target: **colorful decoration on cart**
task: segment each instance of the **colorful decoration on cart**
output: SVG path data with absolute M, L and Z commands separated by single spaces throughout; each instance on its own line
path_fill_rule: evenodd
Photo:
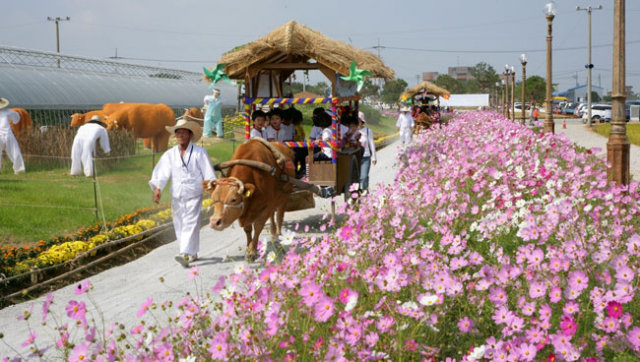
M 355 59 L 351 64 L 350 68 L 350 72 L 348 76 L 342 76 L 341 79 L 348 81 L 357 82 L 357 91 L 359 92 L 364 84 L 364 76 L 370 76 L 371 74 L 370 72 L 362 69 L 357 69 Z
M 353 97 L 339 97 L 297 98 L 252 98 L 244 97 L 244 104 L 260 105 L 287 104 L 333 104 L 342 101 L 355 100 L 359 100 L 360 97 L 357 96 Z
M 228 83 L 230 83 L 230 80 L 228 76 L 223 70 L 225 63 L 219 63 L 213 70 L 209 71 L 206 67 L 203 67 L 204 72 L 207 77 L 207 78 L 211 79 L 212 83 L 210 84 L 209 88 L 213 87 L 218 81 L 223 80 L 227 82 Z

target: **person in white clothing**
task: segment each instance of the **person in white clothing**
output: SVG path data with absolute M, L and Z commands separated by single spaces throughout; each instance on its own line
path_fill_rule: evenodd
M 253 127 L 250 132 L 250 138 L 261 138 L 266 139 L 264 132 L 264 125 L 266 121 L 266 114 L 261 110 L 257 110 L 252 113 L 251 118 L 254 123 Z
M 176 137 L 178 144 L 164 153 L 155 167 L 149 184 L 153 192 L 153 201 L 159 204 L 162 194 L 162 190 L 170 179 L 171 181 L 172 210 L 175 233 L 179 246 L 179 254 L 175 256 L 175 260 L 185 267 L 189 267 L 189 261 L 197 261 L 197 254 L 199 250 L 202 200 L 204 190 L 202 184 L 203 180 L 212 180 L 216 178 L 214 170 L 206 150 L 194 144 L 202 137 L 202 129 L 196 122 L 182 119 L 173 127 L 166 126 L 166 129 Z
M 99 142 L 104 152 L 108 154 L 111 150 L 107 131 L 104 124 L 101 120 L 99 115 L 95 115 L 86 123 L 79 128 L 73 142 L 71 153 L 72 161 L 70 175 L 80 175 L 83 169 L 86 177 L 92 177 L 94 173 L 93 158 L 96 154 L 96 144 Z
M 11 128 L 11 124 L 18 124 L 20 121 L 20 115 L 15 111 L 5 108 L 9 105 L 9 101 L 5 98 L 0 98 L 0 165 L 1 167 L 1 162 L 3 150 L 6 152 L 8 157 L 13 164 L 14 173 L 17 174 L 25 172 L 25 164 L 17 141 Z
M 366 122 L 365 116 L 363 112 L 359 112 L 358 116 L 360 124 L 360 138 L 359 138 L 361 146 L 364 150 L 361 161 L 360 176 L 360 189 L 364 191 L 368 190 L 369 184 L 369 175 L 371 164 L 376 165 L 377 163 L 376 149 L 373 137 L 373 133 L 369 128 L 365 126 Z
M 396 125 L 399 131 L 401 141 L 403 145 L 407 145 L 411 142 L 412 134 L 412 129 L 415 125 L 413 117 L 409 113 L 411 107 L 405 106 L 401 106 L 401 112 L 398 118 Z
M 319 139 L 314 142 L 317 143 L 321 141 L 327 143 L 331 143 L 333 140 L 333 136 L 332 131 L 330 127 L 332 123 L 331 117 L 329 113 L 325 113 L 317 115 L 317 123 L 319 127 L 322 127 L 322 131 Z M 331 147 L 321 146 L 323 147 L 315 146 L 314 149 L 314 159 L 324 161 L 332 160 L 332 156 L 333 152 Z
M 218 138 L 224 137 L 223 132 L 223 126 L 221 108 L 222 110 L 222 101 L 220 98 L 220 89 L 215 88 L 212 95 L 208 95 L 204 97 L 204 104 L 206 107 L 204 118 L 204 137 L 212 137 L 214 129 Z
M 279 108 L 275 108 L 269 113 L 270 125 L 266 128 L 265 133 L 266 139 L 271 142 L 281 142 L 287 140 L 288 132 L 282 126 L 282 110 Z

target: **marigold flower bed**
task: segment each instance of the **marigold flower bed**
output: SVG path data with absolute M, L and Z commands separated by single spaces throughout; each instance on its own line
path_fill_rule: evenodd
M 590 361 L 634 360 L 640 357 L 640 303 L 638 298 L 640 242 L 638 182 L 624 188 L 607 182 L 605 163 L 590 152 L 584 152 L 558 136 L 539 134 L 495 114 L 476 112 L 457 115 L 446 127 L 435 127 L 422 134 L 397 160 L 401 165 L 394 184 L 381 188 L 344 210 L 349 218 L 336 234 L 315 238 L 286 237 L 282 244 L 292 246 L 279 262 L 265 262 L 265 267 L 256 271 L 244 266 L 226 279 L 222 277 L 209 296 L 186 296 L 178 304 L 144 301 L 138 313 L 139 325 L 125 332 L 99 334 L 86 322 L 84 301 L 71 301 L 66 309 L 71 326 L 61 332 L 57 348 L 73 356 L 123 360 L 209 360 L 452 361 Z M 199 267 L 192 268 L 188 279 L 199 278 Z M 82 330 L 71 342 L 67 329 Z M 90 293 L 90 285 L 81 286 L 77 294 Z M 26 344 L 35 344 L 36 336 L 25 336 Z M 49 312 L 50 299 L 42 310 Z

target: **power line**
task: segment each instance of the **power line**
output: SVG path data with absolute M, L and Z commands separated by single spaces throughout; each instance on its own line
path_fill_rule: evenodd
M 546 49 L 520 50 L 453 50 L 435 49 L 413 48 L 402 47 L 380 46 L 380 48 L 393 50 L 416 51 L 438 53 L 461 53 L 484 54 L 496 54 L 519 53 L 525 52 L 526 53 L 539 53 L 546 52 Z M 577 47 L 570 47 L 553 49 L 554 52 L 561 51 L 579 50 L 586 49 L 586 46 L 581 46 Z M 612 47 L 613 43 L 607 44 L 593 45 L 592 48 Z M 640 40 L 636 40 L 632 41 L 628 41 L 624 44 L 633 44 L 640 43 Z M 377 46 L 365 48 L 365 49 L 376 48 Z

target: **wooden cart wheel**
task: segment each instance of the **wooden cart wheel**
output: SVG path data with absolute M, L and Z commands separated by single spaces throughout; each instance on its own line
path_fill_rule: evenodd
M 349 174 L 347 178 L 348 182 L 345 184 L 343 192 L 344 196 L 344 201 L 347 202 L 351 196 L 350 188 L 353 183 L 360 183 L 360 165 L 356 155 L 352 155 L 349 159 Z

